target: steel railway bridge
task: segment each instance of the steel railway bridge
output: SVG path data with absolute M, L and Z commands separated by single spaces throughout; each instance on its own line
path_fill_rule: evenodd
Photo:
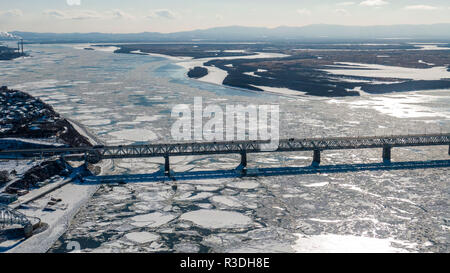
M 241 154 L 241 163 L 239 168 L 243 169 L 247 169 L 247 154 L 252 153 L 262 153 L 308 151 L 313 151 L 313 166 L 318 167 L 321 161 L 321 152 L 329 150 L 367 149 L 382 148 L 382 154 L 383 162 L 387 164 L 391 162 L 391 149 L 399 147 L 430 146 L 449 145 L 449 156 L 450 154 L 450 134 L 434 134 L 432 135 L 409 135 L 362 137 L 320 138 L 304 139 L 288 139 L 280 140 L 274 149 L 268 150 L 264 148 L 270 141 L 242 141 L 220 142 L 190 143 L 159 144 L 116 146 L 102 146 L 71 148 L 53 148 L 18 150 L 6 150 L 0 151 L 0 158 L 41 158 L 59 156 L 69 161 L 84 161 L 88 163 L 95 164 L 104 159 L 114 159 L 160 157 L 165 158 L 165 173 L 170 176 L 170 167 L 169 158 L 175 156 L 211 155 L 232 154 Z

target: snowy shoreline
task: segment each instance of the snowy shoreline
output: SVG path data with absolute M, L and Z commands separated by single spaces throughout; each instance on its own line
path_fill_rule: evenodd
M 48 251 L 54 244 L 67 230 L 71 221 L 79 211 L 91 198 L 99 189 L 101 185 L 84 183 L 77 178 L 79 174 L 76 167 L 70 176 L 38 189 L 33 190 L 29 194 L 19 198 L 18 203 L 22 202 L 31 195 L 39 195 L 39 192 L 51 191 L 48 194 L 31 202 L 24 207 L 17 210 L 27 216 L 40 218 L 41 222 L 48 225 L 47 229 L 42 232 L 35 234 L 31 237 L 25 240 L 11 240 L 0 243 L 0 248 L 4 248 L 6 253 L 43 253 Z M 79 134 L 86 137 L 94 145 L 101 144 L 99 140 L 91 134 L 80 124 L 66 118 L 67 121 L 71 123 Z M 48 202 L 52 198 L 62 200 L 62 204 L 53 211 L 47 211 L 43 210 Z M 102 173 L 104 169 L 110 162 L 106 161 L 101 164 Z

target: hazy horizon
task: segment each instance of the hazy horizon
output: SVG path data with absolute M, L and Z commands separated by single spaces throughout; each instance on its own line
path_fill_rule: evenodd
M 310 0 L 301 1 L 285 0 L 275 2 L 266 0 L 258 1 L 249 0 L 244 2 L 235 0 L 224 1 L 206 0 L 188 1 L 176 0 L 167 1 L 157 0 L 152 1 L 138 0 L 126 1 L 110 0 L 49 0 L 37 1 L 23 0 L 14 2 L 1 2 L 0 7 L 0 31 L 46 32 L 59 33 L 90 33 L 94 32 L 107 33 L 132 33 L 151 32 L 170 33 L 219 27 L 237 26 L 274 28 L 282 26 L 299 27 L 315 24 L 327 24 L 349 26 L 366 26 L 410 24 L 418 25 L 427 24 L 450 23 L 450 3 L 445 0 L 420 0 L 416 1 L 402 0 L 359 0 L 355 1 L 337 0 L 314 1 Z
M 328 25 L 332 26 L 353 27 L 378 27 L 387 26 L 385 27 L 394 26 L 402 26 L 400 25 L 409 26 L 425 26 L 430 25 L 428 26 L 437 25 L 450 25 L 450 21 L 449 23 L 441 23 L 419 24 L 396 24 L 380 25 L 356 25 L 334 24 L 321 23 L 293 26 L 282 25 L 271 27 L 258 26 L 238 25 L 227 25 L 215 27 L 211 27 L 194 29 L 182 31 L 165 32 L 161 32 L 155 31 L 155 33 L 168 34 L 174 34 L 180 32 L 185 32 L 201 30 L 205 30 L 227 28 L 234 28 L 232 27 L 241 28 L 265 28 L 270 30 L 275 29 L 287 27 L 285 28 L 299 28 L 311 26 L 318 26 L 322 25 L 324 26 Z M 86 32 L 54 32 L 48 31 L 44 32 L 44 31 L 40 32 L 26 31 L 18 29 L 13 29 L 5 32 L 9 33 L 18 32 L 43 33 L 66 34 L 88 34 L 92 33 L 111 34 L 139 34 L 147 32 L 150 33 L 153 31 L 129 32 L 98 32 L 94 31 Z

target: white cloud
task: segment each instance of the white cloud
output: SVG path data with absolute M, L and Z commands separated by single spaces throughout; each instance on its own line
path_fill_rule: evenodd
M 336 4 L 338 6 L 349 6 L 357 4 L 354 2 L 341 2 Z
M 90 10 L 85 10 L 81 11 L 72 13 L 69 15 L 70 19 L 75 20 L 87 20 L 100 19 L 104 19 L 105 17 L 104 15 L 96 11 Z
M 102 13 L 92 10 L 75 10 L 71 11 L 53 10 L 44 10 L 44 14 L 58 19 L 75 20 L 88 20 L 111 19 L 134 19 L 135 17 L 118 9 L 107 11 Z
M 220 20 L 220 21 L 224 19 L 224 17 L 222 15 L 218 14 L 215 15 L 216 20 Z
M 158 10 L 154 10 L 150 11 L 150 15 L 147 16 L 147 18 L 153 18 L 151 19 L 158 18 L 172 19 L 176 18 L 176 14 L 173 12 L 167 9 L 156 9 Z
M 389 2 L 382 0 L 366 0 L 362 2 L 361 1 L 360 5 L 367 6 L 381 6 L 389 4 Z
M 134 16 L 123 11 L 119 9 L 115 9 L 111 11 L 106 12 L 108 13 L 106 14 L 109 15 L 114 18 L 119 19 L 135 19 L 135 16 Z
M 311 15 L 311 11 L 307 9 L 301 8 L 303 9 L 297 9 L 297 13 L 303 15 Z
M 81 4 L 81 0 L 66 0 L 67 4 L 70 6 L 80 6 Z
M 11 17 L 19 17 L 23 16 L 23 12 L 19 9 L 11 9 L 13 10 L 2 11 L 4 12 L 0 11 L 0 16 Z
M 62 11 L 58 10 L 46 10 L 43 12 L 44 14 L 45 15 L 60 19 L 67 19 L 67 14 Z
M 408 10 L 437 10 L 438 8 L 434 6 L 426 5 L 409 5 L 411 6 L 406 6 L 405 9 Z
M 348 16 L 349 14 L 349 12 L 347 10 L 343 9 L 337 9 L 336 8 L 335 13 L 339 15 Z

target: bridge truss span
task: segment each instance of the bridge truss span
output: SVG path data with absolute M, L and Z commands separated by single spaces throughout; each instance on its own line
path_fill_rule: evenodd
M 445 145 L 449 145 L 449 156 L 450 154 L 450 134 L 433 134 L 431 135 L 406 135 L 386 136 L 364 137 L 339 137 L 335 138 L 285 139 L 277 141 L 228 141 L 220 142 L 168 143 L 141 145 L 102 146 L 71 148 L 55 148 L 24 150 L 12 150 L 0 151 L 0 158 L 8 157 L 9 158 L 16 156 L 22 158 L 61 156 L 67 160 L 80 161 L 84 161 L 95 164 L 104 159 L 146 158 L 147 157 L 161 157 L 165 158 L 166 173 L 169 166 L 169 157 L 176 156 L 239 154 L 241 155 L 241 167 L 247 167 L 247 153 L 262 153 L 308 151 L 314 151 L 313 165 L 320 165 L 320 152 L 328 150 L 362 149 L 383 148 L 383 161 L 388 164 L 391 159 L 391 149 L 395 147 L 430 146 Z

